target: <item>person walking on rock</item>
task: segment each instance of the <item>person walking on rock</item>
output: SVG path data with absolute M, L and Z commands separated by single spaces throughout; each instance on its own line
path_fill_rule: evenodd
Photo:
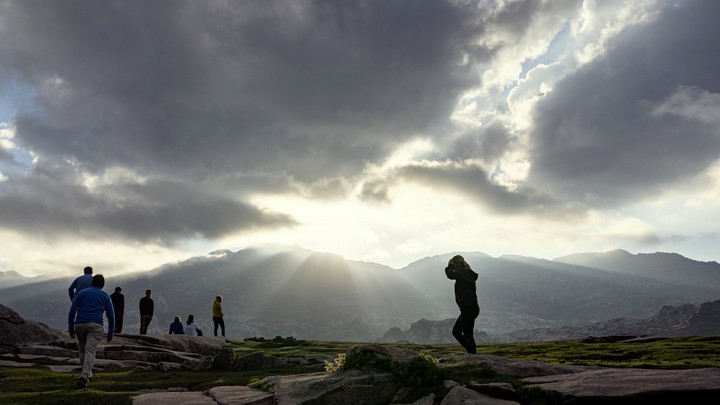
M 72 301 L 77 293 L 82 290 L 91 287 L 91 283 L 93 276 L 93 271 L 92 267 L 88 266 L 84 268 L 84 274 L 76 278 L 71 284 L 68 289 L 69 296 L 71 301 Z
M 117 334 L 123 333 L 122 332 L 124 313 L 124 295 L 121 293 L 122 289 L 121 287 L 116 287 L 114 293 L 110 295 L 113 304 L 115 320 L 115 328 L 114 333 Z
M 214 328 L 214 335 L 218 336 L 217 331 L 218 333 L 218 326 L 220 326 L 222 336 L 225 337 L 225 326 L 223 317 L 222 304 L 221 305 L 222 300 L 222 296 L 216 296 L 212 308 Z
M 78 338 L 79 358 L 82 369 L 77 385 L 81 388 L 86 388 L 93 375 L 92 371 L 99 342 L 105 335 L 103 329 L 103 312 L 106 316 L 108 321 L 107 343 L 111 343 L 115 326 L 114 311 L 110 296 L 102 290 L 105 284 L 105 278 L 99 274 L 93 277 L 91 281 L 91 287 L 77 293 L 70 308 L 68 316 L 68 330 L 71 338 Z
M 477 301 L 476 288 L 476 281 L 479 275 L 474 272 L 462 256 L 458 255 L 451 258 L 445 270 L 446 276 L 450 279 L 455 280 L 454 290 L 456 302 L 460 310 L 460 315 L 454 325 L 452 330 L 452 334 L 461 345 L 465 348 L 468 353 L 476 353 L 476 343 L 473 335 L 475 319 L 479 316 L 479 306 Z
M 147 335 L 147 329 L 152 319 L 154 311 L 154 301 L 150 298 L 151 294 L 151 290 L 149 288 L 145 293 L 145 297 L 141 298 L 139 303 L 140 319 L 140 335 Z

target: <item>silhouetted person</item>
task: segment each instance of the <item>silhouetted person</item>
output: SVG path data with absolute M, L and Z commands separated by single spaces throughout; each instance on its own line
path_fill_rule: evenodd
M 81 375 L 77 384 L 79 388 L 85 388 L 93 376 L 92 370 L 99 342 L 105 335 L 103 329 L 103 313 L 105 313 L 108 320 L 107 342 L 111 343 L 114 329 L 114 311 L 111 299 L 107 293 L 102 290 L 105 283 L 104 277 L 99 274 L 92 278 L 91 287 L 78 292 L 70 308 L 68 316 L 68 330 L 71 337 L 78 339 L 79 355 L 80 364 L 82 368 Z
M 122 332 L 124 313 L 124 306 L 125 302 L 124 299 L 124 295 L 120 292 L 122 291 L 121 287 L 116 287 L 114 292 L 110 296 L 113 304 L 115 320 L 115 328 L 114 333 L 117 334 L 123 333 Z
M 170 324 L 169 334 L 175 334 L 184 335 L 185 333 L 181 319 L 178 315 L 174 318 L 174 322 Z
M 186 323 L 184 326 L 185 330 L 185 334 L 188 336 L 202 336 L 202 332 L 201 329 L 198 324 L 194 322 L 194 317 L 191 313 L 191 315 L 189 315 Z
M 152 319 L 154 311 L 154 301 L 150 298 L 151 292 L 149 288 L 146 293 L 145 297 L 141 298 L 139 303 L 140 317 L 140 335 L 147 335 L 147 329 Z
M 476 353 L 476 343 L 473 336 L 474 326 L 475 320 L 479 314 L 479 306 L 477 301 L 476 288 L 475 282 L 478 278 L 478 274 L 474 272 L 462 256 L 458 255 L 452 258 L 445 269 L 445 273 L 449 279 L 455 280 L 454 290 L 456 302 L 460 310 L 460 315 L 454 325 L 452 330 L 452 334 L 461 345 L 466 349 L 468 353 Z
M 93 271 L 92 267 L 88 266 L 84 268 L 84 274 L 76 278 L 71 284 L 68 289 L 70 300 L 72 301 L 77 293 L 82 290 L 91 287 L 92 275 Z
M 213 304 L 212 308 L 214 328 L 214 335 L 217 336 L 218 326 L 220 326 L 222 336 L 225 337 L 225 326 L 223 318 L 223 314 L 221 302 L 222 302 L 222 296 L 215 296 L 216 299 Z

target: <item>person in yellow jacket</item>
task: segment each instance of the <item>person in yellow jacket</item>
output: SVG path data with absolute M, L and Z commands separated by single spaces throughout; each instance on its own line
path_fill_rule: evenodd
M 222 336 L 225 337 L 225 326 L 223 318 L 222 303 L 221 305 L 222 300 L 222 296 L 216 296 L 212 308 L 214 328 L 214 335 L 218 337 L 218 326 L 220 326 Z

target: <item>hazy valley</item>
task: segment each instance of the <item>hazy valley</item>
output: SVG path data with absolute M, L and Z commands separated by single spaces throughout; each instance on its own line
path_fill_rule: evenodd
M 458 313 L 453 296 L 453 283 L 445 277 L 443 270 L 453 253 L 421 259 L 401 269 L 393 269 L 383 265 L 346 260 L 340 256 L 287 247 L 273 252 L 256 249 L 222 251 L 141 273 L 107 279 L 106 292 L 120 285 L 126 298 L 125 332 L 137 333 L 139 322 L 137 304 L 146 288 L 152 288 L 156 314 L 149 330 L 151 334 L 165 334 L 173 317 L 193 314 L 206 333 L 212 333 L 210 308 L 215 295 L 222 295 L 228 336 L 239 338 L 255 336 L 293 336 L 298 338 L 353 341 L 404 340 L 438 343 L 450 340 L 447 326 Z M 580 254 L 549 260 L 515 256 L 491 257 L 481 253 L 461 252 L 479 275 L 477 290 L 481 311 L 475 327 L 485 341 L 548 340 L 604 334 L 663 334 L 685 327 L 690 319 L 710 325 L 717 321 L 717 305 L 706 304 L 702 312 L 700 304 L 720 299 L 720 263 L 699 262 L 671 253 L 633 254 L 620 250 L 611 252 Z M 9 272 L 0 274 L 0 302 L 15 309 L 25 318 L 38 320 L 58 329 L 65 329 L 68 305 L 67 288 L 72 279 L 28 279 Z M 424 334 L 408 333 L 413 328 L 426 328 Z

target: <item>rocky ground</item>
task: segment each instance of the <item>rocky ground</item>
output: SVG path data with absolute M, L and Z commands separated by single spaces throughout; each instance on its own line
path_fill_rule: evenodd
M 366 367 L 330 373 L 325 372 L 325 362 L 334 360 L 331 356 L 313 354 L 282 359 L 259 352 L 239 355 L 224 338 L 207 337 L 118 335 L 110 344 L 101 343 L 96 360 L 97 371 L 117 369 L 142 368 L 165 371 L 180 369 L 199 371 L 214 368 L 229 370 L 259 370 L 290 366 L 304 366 L 318 371 L 304 374 L 267 377 L 264 381 L 267 391 L 243 386 L 217 386 L 205 391 L 188 391 L 183 388 L 141 393 L 132 400 L 135 405 L 194 404 L 403 404 L 408 388 L 401 385 L 387 369 L 372 366 L 379 364 L 409 365 L 419 354 L 409 350 L 369 344 L 353 347 L 353 354 L 364 359 Z M 456 367 L 463 364 L 483 365 L 496 373 L 520 378 L 527 386 L 537 387 L 559 404 L 636 403 L 714 403 L 720 391 L 720 368 L 676 370 L 623 369 L 596 367 L 550 365 L 537 362 L 521 362 L 498 356 L 465 354 L 439 358 L 439 367 Z M 26 367 L 41 364 L 60 372 L 79 373 L 76 342 L 64 333 L 23 318 L 9 308 L 0 305 L 0 367 Z M 505 383 L 480 384 L 472 382 L 461 384 L 446 379 L 443 383 L 449 392 L 441 399 L 431 394 L 411 403 L 420 405 L 483 404 L 518 404 L 519 398 L 512 385 Z

